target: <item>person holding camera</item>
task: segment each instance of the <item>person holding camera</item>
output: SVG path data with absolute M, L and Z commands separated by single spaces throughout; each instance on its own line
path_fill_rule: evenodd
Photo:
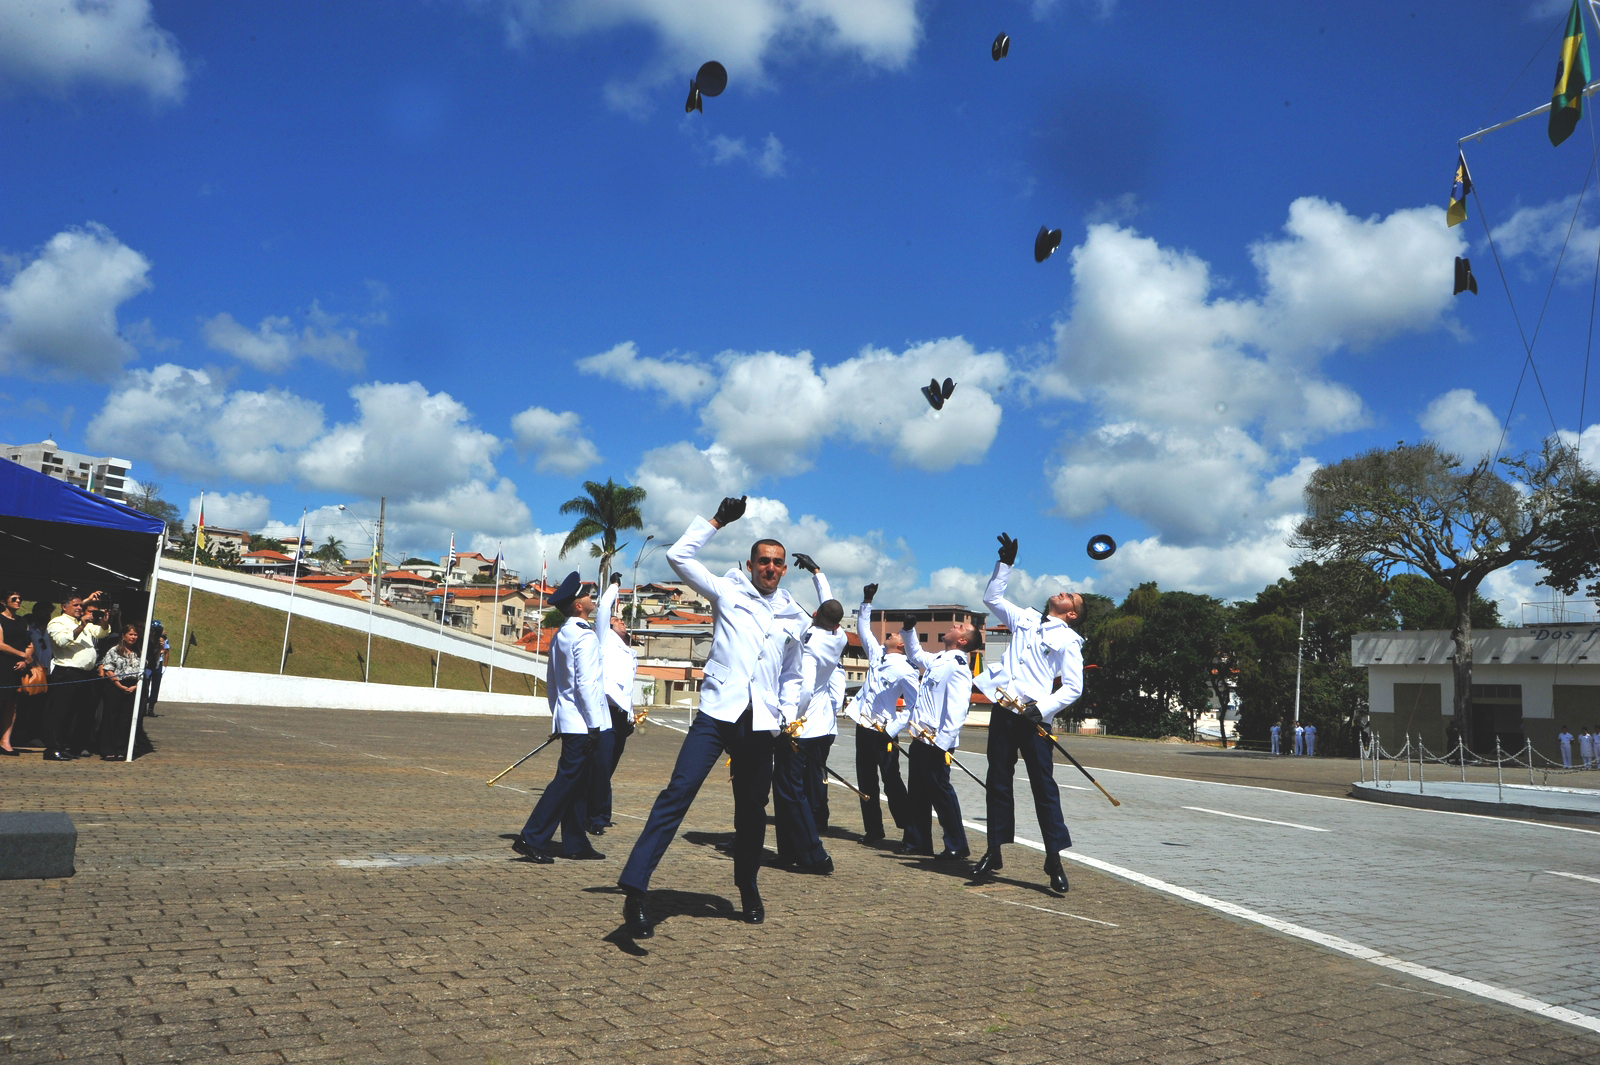
M 96 669 L 99 659 L 96 643 L 110 634 L 107 625 L 109 613 L 102 603 L 103 593 L 97 590 L 86 596 L 75 596 L 63 602 L 61 615 L 49 622 L 47 631 L 52 647 L 53 667 L 50 677 L 51 712 L 43 759 L 53 761 L 70 761 L 82 750 L 88 750 L 87 734 L 93 727 L 93 716 L 100 693 Z

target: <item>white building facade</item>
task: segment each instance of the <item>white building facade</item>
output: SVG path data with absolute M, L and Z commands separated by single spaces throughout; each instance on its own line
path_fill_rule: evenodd
M 130 460 L 107 456 L 91 456 L 60 450 L 55 441 L 48 439 L 39 443 L 15 445 L 0 445 L 5 457 L 28 468 L 93 492 L 117 502 L 126 502 L 127 479 L 131 468 Z

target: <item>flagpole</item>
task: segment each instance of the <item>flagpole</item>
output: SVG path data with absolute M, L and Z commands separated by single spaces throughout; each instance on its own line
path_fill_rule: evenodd
M 370 667 L 373 627 L 373 613 L 381 579 L 378 575 L 381 571 L 381 561 L 378 556 L 378 534 L 375 528 L 372 535 L 372 556 L 369 560 L 369 622 L 364 674 L 364 682 L 370 682 Z
M 148 654 L 151 626 L 159 583 L 159 566 L 165 535 L 164 529 L 157 536 L 153 568 L 150 579 L 150 586 L 145 623 L 141 636 L 140 646 L 141 666 L 126 745 L 124 761 L 131 762 L 134 756 L 133 752 L 138 729 L 150 685 L 146 683 L 145 672 L 150 666 Z
M 191 579 L 187 593 L 185 616 L 179 666 L 182 667 L 185 663 L 188 646 L 189 628 L 199 543 L 203 534 L 204 522 L 203 510 L 204 490 L 200 498 L 199 519 L 194 540 L 191 562 Z
M 545 609 L 545 589 L 547 585 L 547 558 L 542 555 L 541 562 L 541 577 L 538 595 L 539 604 L 537 612 L 535 654 L 538 650 L 542 642 L 542 622 Z
M 502 560 L 502 544 L 497 543 L 497 555 L 492 574 L 492 579 L 494 583 L 494 596 L 491 619 L 491 651 L 489 659 L 488 691 L 492 694 L 493 690 L 495 646 L 498 629 L 498 595 L 500 584 L 500 571 Z
M 443 591 L 441 601 L 434 681 L 433 687 L 437 690 L 442 669 L 444 623 L 447 610 L 450 582 L 450 577 L 455 557 L 453 531 L 451 535 L 449 553 L 446 560 Z
M 294 600 L 298 582 L 298 567 L 303 548 L 305 536 L 306 508 L 303 507 L 302 521 L 294 555 L 291 560 L 291 590 L 286 618 L 279 672 L 281 676 L 285 670 L 289 635 Z
M 1487 134 L 1510 126 L 1532 117 L 1549 112 L 1552 104 L 1548 102 L 1523 114 L 1519 115 L 1500 123 L 1482 129 L 1463 137 L 1458 140 L 1458 146 L 1469 140 L 1480 139 Z M 1582 91 L 1583 97 L 1589 97 L 1600 91 L 1600 78 L 1586 85 Z

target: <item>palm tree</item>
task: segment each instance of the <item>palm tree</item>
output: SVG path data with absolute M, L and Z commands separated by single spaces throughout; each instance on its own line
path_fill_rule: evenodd
M 326 541 L 312 553 L 312 557 L 327 562 L 342 562 L 346 560 L 343 541 L 329 534 Z
M 643 528 L 640 506 L 646 496 L 646 490 L 639 486 L 619 485 L 609 478 L 604 484 L 592 481 L 584 482 L 584 488 L 588 495 L 572 498 L 560 506 L 560 513 L 581 515 L 566 537 L 558 554 L 563 559 L 571 549 L 584 541 L 599 537 L 599 543 L 590 544 L 590 555 L 600 559 L 599 582 L 603 588 L 607 579 L 612 558 L 627 544 L 617 544 L 618 531 Z

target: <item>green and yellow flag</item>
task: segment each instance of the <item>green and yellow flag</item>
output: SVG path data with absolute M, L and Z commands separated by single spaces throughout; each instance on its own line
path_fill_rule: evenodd
M 1465 221 L 1467 216 L 1466 198 L 1473 188 L 1468 169 L 1464 159 L 1464 154 L 1458 153 L 1458 168 L 1456 172 L 1447 209 L 1447 227 L 1452 227 Z
M 1581 117 L 1582 109 L 1582 93 L 1589 80 L 1591 71 L 1580 9 L 1580 0 L 1574 0 L 1569 16 L 1561 47 L 1550 113 L 1548 133 L 1552 145 L 1559 145 L 1572 133 Z

